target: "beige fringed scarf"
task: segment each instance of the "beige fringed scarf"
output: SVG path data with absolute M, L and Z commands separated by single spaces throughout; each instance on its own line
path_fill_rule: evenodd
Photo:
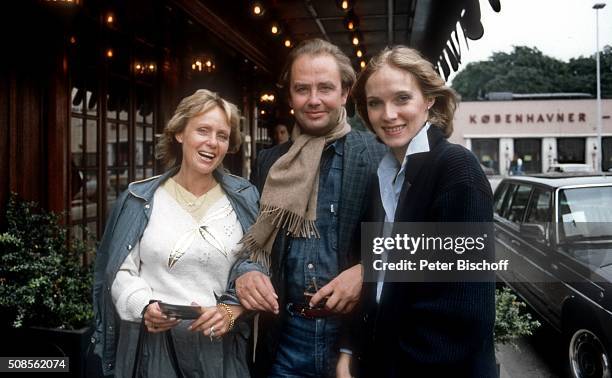
M 273 244 L 279 229 L 285 228 L 290 236 L 310 238 L 320 236 L 315 226 L 319 180 L 319 166 L 324 147 L 328 144 L 348 134 L 351 129 L 346 120 L 346 109 L 341 108 L 338 121 L 329 133 L 323 136 L 313 136 L 300 133 L 298 126 L 294 127 L 293 137 L 295 141 L 287 153 L 277 160 L 270 169 L 264 186 L 260 201 L 260 212 L 256 221 L 243 238 L 244 247 L 250 252 L 251 259 L 269 268 L 270 264 L 270 256 Z

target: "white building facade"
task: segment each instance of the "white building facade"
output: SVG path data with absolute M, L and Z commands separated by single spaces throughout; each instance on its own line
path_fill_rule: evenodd
M 596 99 L 563 99 L 561 100 L 518 100 L 461 102 L 455 114 L 453 134 L 449 141 L 463 145 L 474 152 L 484 166 L 491 168 L 498 174 L 507 174 L 513 159 L 522 159 L 524 173 L 546 172 L 552 163 L 581 163 L 596 167 L 597 145 Z M 602 100 L 602 167 L 604 171 L 612 169 L 612 100 Z

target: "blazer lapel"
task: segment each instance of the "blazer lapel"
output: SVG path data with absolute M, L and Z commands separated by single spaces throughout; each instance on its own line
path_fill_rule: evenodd
M 343 164 L 343 168 L 341 184 L 341 194 L 340 203 L 338 207 L 339 227 L 338 234 L 339 246 L 339 250 L 344 252 L 347 247 L 352 236 L 351 225 L 359 221 L 364 198 L 367 186 L 368 174 L 368 167 L 366 147 L 358 133 L 350 132 L 346 137 L 344 145 Z
M 368 212 L 366 218 L 367 221 L 372 222 L 384 222 L 385 218 L 385 212 L 382 201 L 380 191 L 380 185 L 377 174 L 374 178 L 376 181 L 374 182 L 371 194 L 372 197 L 370 206 L 368 208 Z
M 409 155 L 407 164 L 406 168 L 405 177 L 400 194 L 397 206 L 397 209 L 403 209 L 406 205 L 406 203 L 409 199 L 408 195 L 410 191 L 412 184 L 417 177 L 420 171 L 427 159 L 431 152 L 424 152 L 420 153 Z M 399 221 L 398 216 L 401 212 L 396 210 L 395 221 Z

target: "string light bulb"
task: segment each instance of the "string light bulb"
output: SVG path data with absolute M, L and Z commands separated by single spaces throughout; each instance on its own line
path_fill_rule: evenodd
M 279 26 L 276 24 L 272 24 L 271 29 L 271 33 L 275 35 L 279 33 L 280 31 Z
M 359 45 L 359 41 L 360 42 L 358 37 L 357 36 L 353 36 L 352 40 L 352 44 L 356 46 Z
M 359 25 L 359 19 L 355 14 L 353 10 L 349 10 L 346 14 L 343 19 L 343 24 L 345 28 L 346 28 L 350 31 L 355 31 L 358 29 Z
M 362 51 L 359 49 L 356 51 L 356 56 L 359 58 L 361 58 L 363 55 Z
M 285 47 L 289 48 L 290 47 L 292 46 L 292 43 L 290 39 L 285 39 L 284 43 Z
M 264 9 L 261 3 L 257 2 L 253 4 L 253 6 L 252 11 L 255 16 L 262 16 L 264 12 Z

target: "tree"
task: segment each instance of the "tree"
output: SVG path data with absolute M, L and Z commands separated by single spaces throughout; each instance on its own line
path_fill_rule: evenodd
M 578 92 L 596 95 L 595 56 L 573 58 L 566 62 L 547 56 L 537 49 L 524 46 L 515 46 L 512 53 L 496 52 L 487 60 L 468 64 L 454 79 L 452 86 L 461 95 L 463 100 L 474 100 L 483 99 L 487 92 L 538 93 Z M 612 46 L 605 46 L 600 54 L 602 98 L 612 98 Z

